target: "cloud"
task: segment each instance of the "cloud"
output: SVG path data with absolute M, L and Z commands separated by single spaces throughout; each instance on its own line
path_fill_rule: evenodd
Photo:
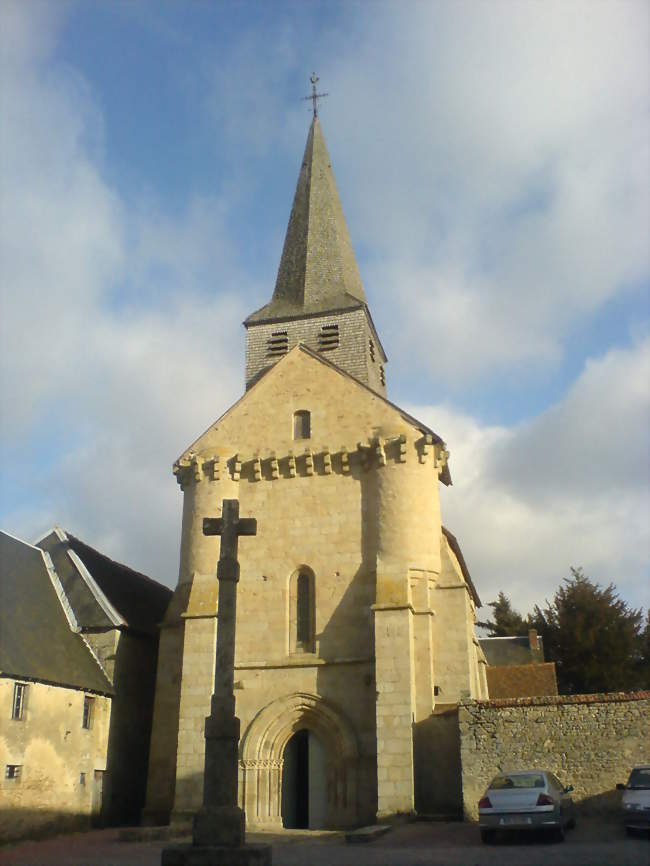
M 27 26 L 13 5 L 9 22 L 24 48 L 13 51 L 3 68 L 2 199 L 2 395 L 11 410 L 2 416 L 7 525 L 28 539 L 57 522 L 114 556 L 172 584 L 177 570 L 180 497 L 170 471 L 173 460 L 240 392 L 243 385 L 243 342 L 240 324 L 249 309 L 238 288 L 246 281 L 237 262 L 237 249 L 229 230 L 227 201 L 205 196 L 192 198 L 178 213 L 170 213 L 159 202 L 141 197 L 128 206 L 103 175 L 103 120 L 90 88 L 76 73 L 51 60 L 51 39 Z
M 448 406 L 412 406 L 411 411 L 434 428 L 448 442 L 454 487 L 442 492 L 443 520 L 458 537 L 484 604 L 503 589 L 519 609 L 526 612 L 552 594 L 572 566 L 582 566 L 593 579 L 605 585 L 613 580 L 624 598 L 636 606 L 649 606 L 648 565 L 650 550 L 650 495 L 647 488 L 650 429 L 650 339 L 625 350 L 611 350 L 597 360 L 590 360 L 564 399 L 537 417 L 514 427 L 486 426 Z
M 346 45 L 327 82 L 336 98 L 337 127 L 328 133 L 354 234 L 371 252 L 364 274 L 372 297 L 394 300 L 378 312 L 379 327 L 399 349 L 391 354 L 398 364 L 408 348 L 409 364 L 456 383 L 492 379 L 515 363 L 529 370 L 557 364 L 570 349 L 571 329 L 611 299 L 631 291 L 649 276 L 648 207 L 648 9 L 645 3 L 493 3 L 413 4 L 407 8 L 379 7 L 360 42 Z
M 296 158 L 280 212 L 287 215 L 309 118 L 294 94 L 298 68 L 311 72 L 313 50 L 328 99 L 321 116 L 375 319 L 394 366 L 434 393 L 463 394 L 462 386 L 477 381 L 496 390 L 504 376 L 516 374 L 527 389 L 530 371 L 553 369 L 572 350 L 571 335 L 612 299 L 635 298 L 636 286 L 648 277 L 647 10 L 645 3 L 458 3 L 410 4 L 342 7 L 322 28 L 311 11 L 239 34 L 207 60 L 188 56 L 184 85 L 193 96 L 206 83 L 206 107 L 226 182 L 173 208 L 153 191 L 122 196 L 111 182 L 102 108 L 88 81 L 56 55 L 66 5 L 5 4 L 2 86 L 2 327 L 3 460 L 7 528 L 29 539 L 56 522 L 121 560 L 173 585 L 177 571 L 180 495 L 170 474 L 171 461 L 243 390 L 243 332 L 238 324 L 272 289 L 255 284 L 250 238 L 260 223 L 277 236 L 278 260 L 284 224 L 269 228 L 270 197 L 279 191 L 274 164 Z M 481 593 L 487 601 L 503 588 L 523 610 L 550 593 L 573 563 L 603 582 L 614 580 L 630 602 L 643 603 L 649 505 L 643 483 L 647 466 L 647 342 L 626 349 L 602 350 L 553 408 L 516 426 L 487 425 L 456 403 L 412 409 L 450 441 L 454 487 L 442 493 L 445 519 L 459 538 Z

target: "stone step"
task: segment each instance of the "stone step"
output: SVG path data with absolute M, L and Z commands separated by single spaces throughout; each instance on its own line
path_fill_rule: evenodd
M 345 833 L 345 839 L 347 843 L 367 843 L 372 841 L 388 832 L 393 828 L 389 825 L 371 825 Z
M 455 812 L 433 813 L 417 813 L 409 818 L 409 822 L 443 822 L 445 823 L 462 821 L 462 813 L 457 811 Z

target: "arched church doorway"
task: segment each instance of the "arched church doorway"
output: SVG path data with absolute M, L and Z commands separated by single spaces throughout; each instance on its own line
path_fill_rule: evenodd
M 317 829 L 325 827 L 327 820 L 327 772 L 325 748 L 318 737 L 308 729 L 297 730 L 286 744 L 283 756 L 281 805 L 283 826 L 286 828 Z

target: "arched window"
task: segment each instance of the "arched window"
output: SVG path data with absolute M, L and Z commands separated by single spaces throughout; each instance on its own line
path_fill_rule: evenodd
M 293 574 L 290 581 L 289 604 L 289 651 L 293 653 L 308 652 L 312 654 L 315 650 L 315 579 L 314 574 L 307 566 L 303 566 Z
M 294 413 L 294 422 L 293 439 L 309 439 L 311 435 L 311 425 L 310 412 L 306 410 L 299 410 Z
M 309 575 L 305 573 L 299 573 L 297 581 L 297 596 L 296 600 L 297 608 L 296 620 L 297 632 L 296 638 L 298 644 L 304 644 L 309 643 L 311 636 L 311 609 L 310 596 L 311 596 Z

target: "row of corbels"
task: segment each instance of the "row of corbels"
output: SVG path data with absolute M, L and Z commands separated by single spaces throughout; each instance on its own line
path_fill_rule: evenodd
M 280 478 L 280 462 L 286 463 L 286 477 L 295 478 L 301 466 L 305 476 L 315 475 L 315 460 L 320 461 L 320 474 L 329 475 L 333 472 L 332 457 L 338 458 L 341 474 L 350 475 L 352 461 L 356 458 L 365 472 L 375 465 L 381 467 L 387 464 L 387 449 L 392 450 L 396 462 L 405 463 L 407 458 L 407 437 L 403 434 L 386 439 L 377 437 L 368 443 L 359 442 L 354 450 L 344 446 L 334 451 L 327 448 L 316 451 L 307 447 L 303 452 L 288 451 L 286 455 L 279 456 L 272 452 L 269 456 L 254 455 L 248 458 L 238 452 L 229 460 L 221 460 L 219 456 L 200 456 L 191 452 L 176 463 L 173 469 L 179 483 L 184 484 L 191 480 L 219 480 L 222 474 L 234 481 L 240 481 L 243 465 L 250 466 L 253 481 L 261 481 L 263 476 L 263 463 L 268 466 L 268 476 L 272 481 Z M 441 469 L 449 456 L 442 443 L 430 434 L 426 434 L 415 443 L 419 461 L 424 464 L 433 454 L 433 466 Z

